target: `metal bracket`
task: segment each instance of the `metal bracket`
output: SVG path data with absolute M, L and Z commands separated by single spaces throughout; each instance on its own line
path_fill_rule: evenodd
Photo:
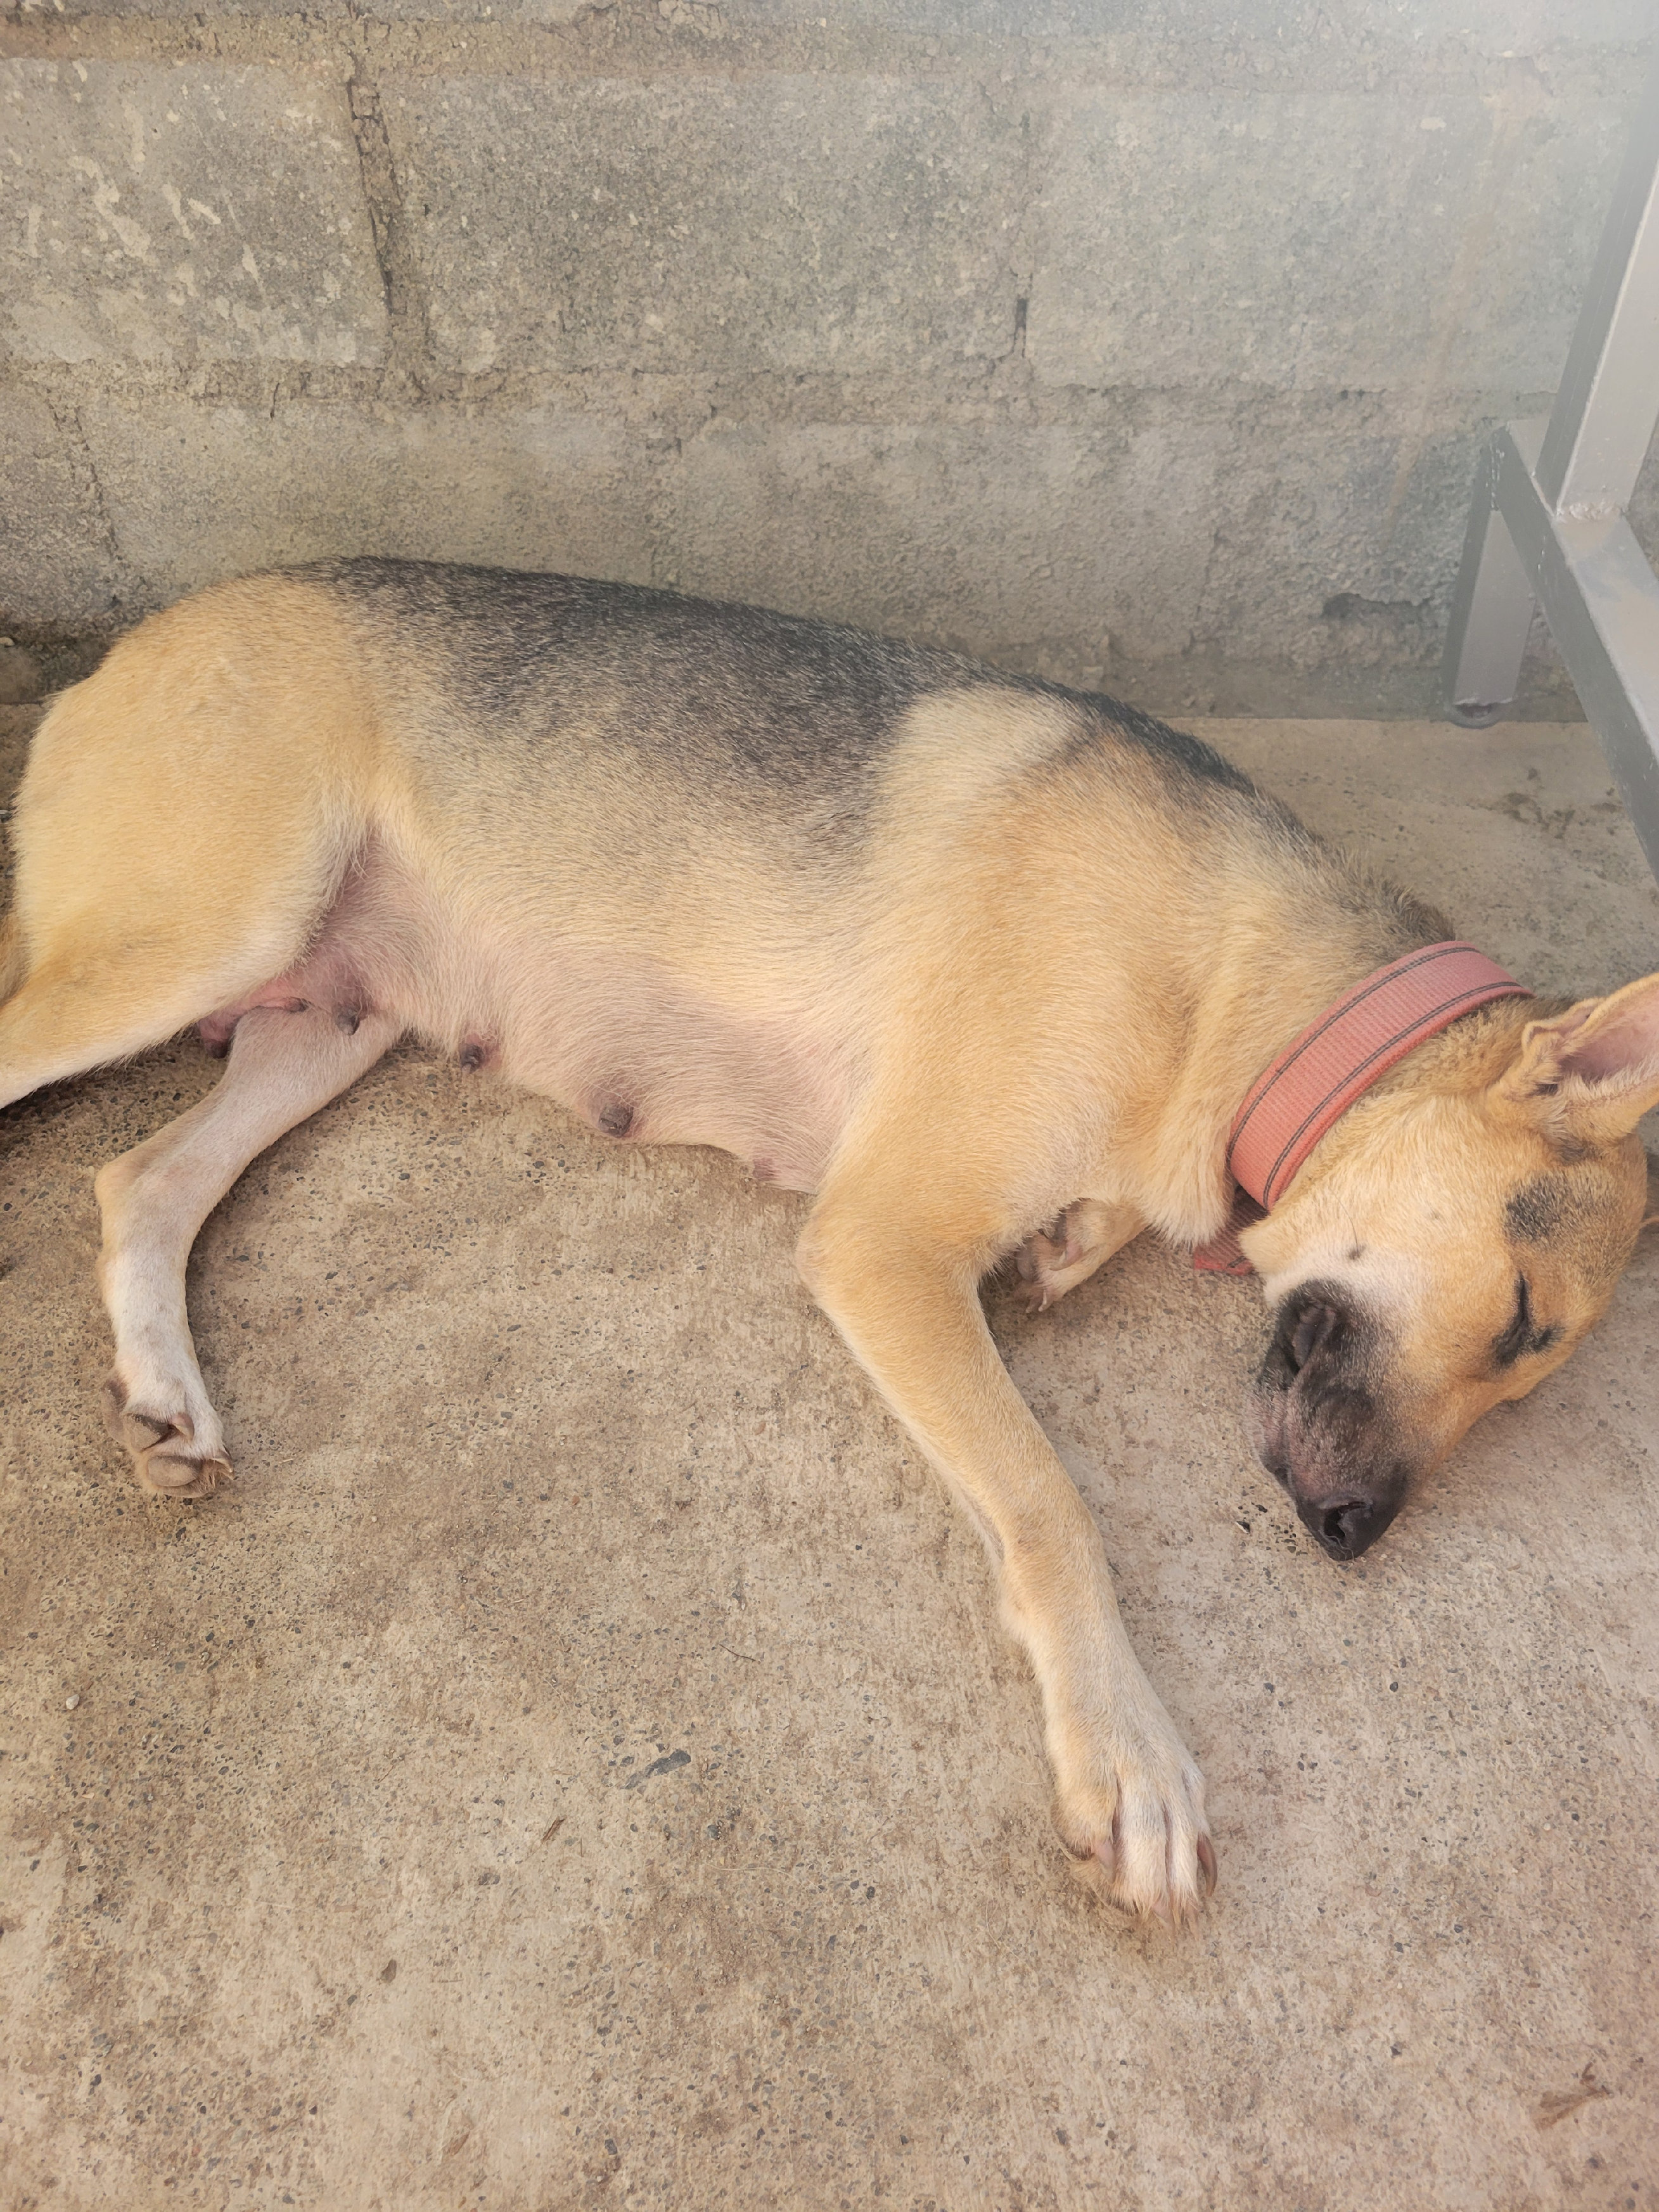
M 1453 603 L 1443 670 L 1449 717 L 1468 727 L 1498 720 L 1515 695 L 1534 600 L 1540 607 L 1591 723 L 1595 727 L 1650 866 L 1659 876 L 1659 585 L 1624 515 L 1659 417 L 1659 63 L 1656 59 L 1642 100 L 1554 405 L 1547 420 L 1511 423 L 1494 434 L 1483 456 Z

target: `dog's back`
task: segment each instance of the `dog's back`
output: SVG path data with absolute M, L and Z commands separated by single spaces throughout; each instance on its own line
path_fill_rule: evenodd
M 323 1003 L 343 1020 L 382 1009 L 440 1048 L 561 1098 L 613 1136 L 720 1144 L 784 1183 L 812 1187 L 868 1078 L 895 1007 L 963 963 L 966 933 L 979 985 L 1036 1033 L 1073 1030 L 1069 991 L 1123 995 L 1156 984 L 1176 910 L 1190 908 L 1195 817 L 1223 811 L 1258 841 L 1310 842 L 1209 749 L 1109 701 L 978 667 L 950 653 L 787 616 L 586 580 L 364 559 L 249 578 L 213 588 L 143 623 L 46 718 L 18 802 L 17 927 L 31 988 L 82 972 L 76 1018 L 41 1039 L 36 1081 L 141 1048 L 196 1021 L 216 1045 L 255 1004 Z M 1103 930 L 1114 946 L 1109 975 L 1088 975 Z

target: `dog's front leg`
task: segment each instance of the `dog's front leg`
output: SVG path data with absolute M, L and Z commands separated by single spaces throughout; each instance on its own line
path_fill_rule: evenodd
M 1101 1536 L 1075 1486 L 1003 1367 L 978 1303 L 976 1260 L 895 1218 L 890 1206 L 828 1193 L 809 1224 L 798 1256 L 806 1283 L 898 1416 L 971 1510 L 998 1565 L 1004 1622 L 1029 1654 L 1042 1692 L 1048 1747 L 1056 1780 L 1055 1822 L 1069 1850 L 1100 1869 L 1112 1901 L 1137 1911 L 1180 1918 L 1196 1911 L 1200 1891 L 1213 1887 L 1215 1862 L 1205 1818 L 1203 1779 L 1138 1664 L 1119 1617 Z

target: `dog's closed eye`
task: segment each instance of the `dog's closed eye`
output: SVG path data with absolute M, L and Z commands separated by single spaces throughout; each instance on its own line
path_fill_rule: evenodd
M 1515 1311 L 1507 1328 L 1493 1342 L 1493 1357 L 1500 1370 L 1511 1366 L 1523 1355 L 1537 1356 L 1553 1346 L 1559 1337 L 1560 1330 L 1553 1325 L 1538 1326 L 1532 1310 L 1530 1286 L 1524 1274 L 1517 1277 Z

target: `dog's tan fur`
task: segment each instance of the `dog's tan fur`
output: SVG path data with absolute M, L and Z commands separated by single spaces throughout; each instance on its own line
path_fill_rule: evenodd
M 1040 1681 L 1061 1835 L 1120 1904 L 1181 1917 L 1212 1873 L 1200 1779 L 1122 1634 L 1099 1532 L 994 1350 L 976 1286 L 1011 1255 L 1034 1306 L 1064 1294 L 1146 1224 L 1184 1243 L 1212 1236 L 1229 1211 L 1224 1140 L 1239 1097 L 1293 1033 L 1364 973 L 1445 927 L 1322 847 L 1239 780 L 1115 723 L 1109 705 L 932 659 L 866 765 L 743 772 L 716 611 L 619 598 L 578 684 L 547 647 L 561 711 L 526 707 L 469 610 L 487 586 L 426 571 L 349 568 L 252 578 L 213 589 L 145 623 L 52 708 L 39 732 L 15 812 L 16 895 L 4 942 L 0 1101 L 153 1045 L 192 1022 L 230 1047 L 227 1076 L 209 1099 L 100 1175 L 103 1285 L 117 1335 L 111 1418 L 151 1488 L 202 1497 L 230 1472 L 187 1334 L 183 1272 L 199 1223 L 258 1150 L 343 1088 L 405 1031 L 550 1096 L 629 1139 L 718 1144 L 817 1200 L 799 1253 L 805 1283 L 981 1528 L 997 1567 L 1004 1614 Z M 1297 1303 L 1365 1344 L 1345 1419 L 1363 1401 L 1400 1466 L 1430 1466 L 1490 1403 L 1530 1389 L 1603 1310 L 1640 1223 L 1644 1173 L 1634 1123 L 1659 1095 L 1659 976 L 1598 1003 L 1492 1006 L 1411 1055 L 1327 1137 L 1247 1248 L 1280 1316 L 1285 1373 L 1258 1385 L 1257 1438 L 1304 1509 L 1332 1449 L 1308 1376 L 1336 1354 L 1297 1351 Z M 675 646 L 684 697 L 649 688 L 655 623 L 696 617 L 714 642 Z M 679 714 L 689 748 L 643 752 L 636 718 Z M 1520 1252 L 1535 1328 L 1497 1361 L 1516 1302 Z M 799 625 L 829 659 L 867 649 Z

